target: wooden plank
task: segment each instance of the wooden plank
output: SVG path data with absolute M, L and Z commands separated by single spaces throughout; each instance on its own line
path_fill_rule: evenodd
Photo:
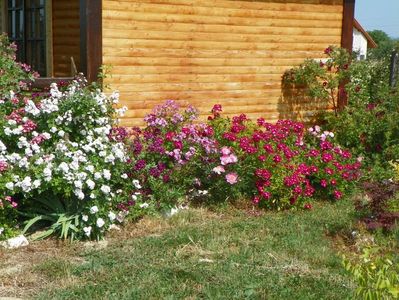
M 122 58 L 125 57 L 157 57 L 180 58 L 218 58 L 222 57 L 235 58 L 263 58 L 267 59 L 288 58 L 294 59 L 299 58 L 303 59 L 306 58 L 323 58 L 324 56 L 318 51 L 303 51 L 277 50 L 273 51 L 263 50 L 236 50 L 214 49 L 176 49 L 138 48 L 117 48 L 108 46 L 103 48 L 103 53 L 104 57 L 109 57 L 114 56 Z
M 276 35 L 282 34 L 287 35 L 332 36 L 341 36 L 341 28 L 329 28 L 327 31 L 326 28 L 302 27 L 283 27 L 240 25 L 241 26 L 218 24 L 193 24 L 173 22 L 174 23 L 156 22 L 148 21 L 126 20 L 123 22 L 116 22 L 112 19 L 103 19 L 103 27 L 107 29 L 126 29 L 135 30 L 181 32 L 196 32 L 203 33 L 207 32 L 218 33 L 239 33 L 243 34 Z
M 112 88 L 120 91 L 121 92 L 150 92 L 155 91 L 159 92 L 178 91 L 184 91 L 188 92 L 197 91 L 213 91 L 248 90 L 276 89 L 281 90 L 281 83 L 276 82 L 272 83 L 268 82 L 234 82 L 212 83 L 196 83 L 146 83 L 124 84 L 112 84 Z
M 318 51 L 322 52 L 330 43 L 322 43 L 324 44 L 316 43 L 251 43 L 208 41 L 189 40 L 185 41 L 159 40 L 131 39 L 127 40 L 123 38 L 108 38 L 103 40 L 104 47 L 131 48 L 140 48 L 175 49 L 205 49 L 228 50 L 260 50 L 281 51 L 289 49 L 292 51 Z
M 142 101 L 148 99 L 162 101 L 170 99 L 175 100 L 185 100 L 190 101 L 198 99 L 202 101 L 207 101 L 207 99 L 211 99 L 211 101 L 215 101 L 213 99 L 235 98 L 250 97 L 256 98 L 257 97 L 273 96 L 280 97 L 281 95 L 281 89 L 269 89 L 267 90 L 264 89 L 260 90 L 233 90 L 219 91 L 215 90 L 205 91 L 178 91 L 162 92 L 158 91 L 142 92 L 125 92 L 121 94 L 121 103 L 126 103 L 133 100 L 138 100 Z
M 104 10 L 127 11 L 146 13 L 154 13 L 152 12 L 170 14 L 189 15 L 226 17 L 255 18 L 286 19 L 309 20 L 341 20 L 341 13 L 319 12 L 306 11 L 301 10 L 293 11 L 286 11 L 282 14 L 276 14 L 276 10 L 267 10 L 267 6 L 266 4 L 263 10 L 253 9 L 236 9 L 228 7 L 219 8 L 219 7 L 184 6 L 180 5 L 162 4 L 146 3 L 114 1 L 106 1 L 104 4 Z
M 122 21 L 131 20 L 147 21 L 188 23 L 209 24 L 245 25 L 258 26 L 294 27 L 337 28 L 341 28 L 342 19 L 332 21 L 328 20 L 305 20 L 283 19 L 255 19 L 232 17 L 219 17 L 190 15 L 186 15 L 154 13 L 144 13 L 129 11 L 105 10 L 103 13 L 103 18 L 106 19 Z
M 162 4 L 179 5 L 193 7 L 209 7 L 214 8 L 218 7 L 223 8 L 246 9 L 261 10 L 273 10 L 279 12 L 297 11 L 312 12 L 324 12 L 328 11 L 333 12 L 342 12 L 342 0 L 337 1 L 331 0 L 322 4 L 317 0 L 304 2 L 304 0 L 292 1 L 283 0 L 281 1 L 242 1 L 220 0 L 216 1 L 210 0 L 200 0 L 202 1 L 194 0 L 139 0 L 135 2 L 141 3 Z M 116 2 L 116 1 L 104 0 L 104 5 Z M 117 1 L 118 2 L 123 2 L 132 3 L 131 1 Z M 282 2 L 284 3 L 277 3 Z
M 325 43 L 326 40 L 330 40 L 333 43 L 340 43 L 342 37 L 338 36 L 316 36 L 294 35 L 295 36 L 287 35 L 263 35 L 241 34 L 215 33 L 187 32 L 173 32 L 172 36 L 169 31 L 151 31 L 120 29 L 103 29 L 103 38 L 118 38 L 133 39 L 162 40 L 179 40 L 186 41 L 184 40 L 218 41 L 254 43 Z
M 281 74 L 241 74 L 237 75 L 231 74 L 220 75 L 210 74 L 179 74 L 146 74 L 124 75 L 112 75 L 112 86 L 115 87 L 119 84 L 156 83 L 190 83 L 194 82 L 201 83 L 234 82 L 277 82 L 281 83 Z
M 247 106 L 252 106 L 256 105 L 266 107 L 277 109 L 277 105 L 279 106 L 279 110 L 290 110 L 294 106 L 300 107 L 300 105 L 294 105 L 286 104 L 282 102 L 280 97 L 276 96 L 274 98 L 270 97 L 251 98 L 247 98 L 231 99 L 227 98 L 219 99 L 215 99 L 214 103 L 208 99 L 195 99 L 188 101 L 179 99 L 174 101 L 181 107 L 186 107 L 191 104 L 200 109 L 202 113 L 206 113 L 210 111 L 213 105 L 217 103 L 222 104 L 224 112 L 226 106 L 227 107 L 234 106 L 238 107 Z M 164 101 L 156 100 L 145 100 L 143 101 L 128 101 L 124 102 L 129 110 L 143 109 L 147 111 L 162 103 Z M 327 107 L 329 103 L 319 103 L 321 104 L 312 103 L 313 100 L 304 100 L 301 104 L 305 105 L 308 107 L 318 107 L 320 106 Z
M 278 59 L 262 59 L 256 58 L 252 59 L 238 58 L 240 59 L 220 58 L 179 58 L 171 59 L 167 57 L 153 57 L 149 58 L 145 57 L 134 57 L 130 58 L 126 57 L 121 58 L 114 56 L 115 57 L 106 56 L 104 59 L 104 64 L 110 64 L 115 67 L 122 66 L 285 66 L 298 65 L 303 62 L 302 58 L 293 59 L 289 58 L 285 59 L 282 58 Z
M 283 75 L 284 72 L 292 66 L 241 66 L 227 67 L 223 66 L 211 67 L 207 66 L 203 67 L 177 66 L 137 66 L 133 67 L 129 66 L 117 66 L 112 68 L 112 74 L 124 75 L 135 74 L 169 74 L 173 73 L 190 74 L 251 74 L 249 73 L 258 74 L 278 74 Z

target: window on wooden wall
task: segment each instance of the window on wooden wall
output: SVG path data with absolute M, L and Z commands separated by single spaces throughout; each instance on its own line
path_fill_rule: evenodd
M 38 71 L 41 76 L 47 76 L 47 68 L 46 25 L 46 0 L 7 0 L 7 30 L 10 41 L 14 42 L 17 46 L 17 60 L 31 65 L 34 70 Z

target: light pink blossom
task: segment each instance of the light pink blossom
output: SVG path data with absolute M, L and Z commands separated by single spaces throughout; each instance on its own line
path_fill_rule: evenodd
M 225 146 L 221 148 L 221 152 L 223 156 L 228 156 L 231 152 L 230 148 Z
M 223 166 L 218 166 L 214 168 L 213 167 L 213 172 L 214 172 L 219 175 L 220 175 L 220 174 L 225 172 L 225 170 Z
M 230 173 L 225 176 L 227 182 L 232 185 L 238 182 L 238 177 L 237 173 Z

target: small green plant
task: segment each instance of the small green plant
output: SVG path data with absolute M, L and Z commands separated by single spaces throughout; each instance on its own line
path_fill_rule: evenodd
M 352 263 L 344 256 L 343 263 L 345 269 L 351 273 L 357 285 L 356 293 L 356 297 L 367 300 L 395 299 L 399 299 L 399 262 L 393 261 L 387 257 L 380 256 L 379 249 L 375 247 L 364 248 L 362 255 L 360 256 L 361 261 L 357 263 Z
M 3 34 L 0 34 L 0 96 L 0 100 L 12 91 L 16 93 L 27 88 L 27 82 L 32 80 L 37 77 L 38 77 L 38 73 L 32 71 L 30 66 L 15 61 L 16 55 L 15 53 L 17 49 L 15 44 L 10 44 L 7 35 Z
M 324 100 L 331 105 L 336 116 L 338 111 L 338 93 L 342 84 L 349 79 L 350 71 L 349 72 L 350 56 L 345 49 L 332 46 L 330 46 L 323 51 L 327 56 L 326 61 L 317 61 L 313 59 L 307 59 L 303 64 L 288 71 L 284 75 L 283 79 L 286 84 L 291 84 L 299 88 L 304 88 L 308 96 L 314 99 Z

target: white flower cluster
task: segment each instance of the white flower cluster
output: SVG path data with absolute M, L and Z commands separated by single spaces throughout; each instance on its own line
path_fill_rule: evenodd
M 49 96 L 38 103 L 27 99 L 23 108 L 23 112 L 15 110 L 4 126 L 0 131 L 0 161 L 2 168 L 12 172 L 0 172 L 0 177 L 5 184 L 3 188 L 11 195 L 22 193 L 28 196 L 35 191 L 39 192 L 57 188 L 74 195 L 81 201 L 91 200 L 109 207 L 109 203 L 117 196 L 113 181 L 121 178 L 120 174 L 113 174 L 119 170 L 117 166 L 124 166 L 127 160 L 127 154 L 123 143 L 111 140 L 109 136 L 113 125 L 112 116 L 113 112 L 112 105 L 118 102 L 119 95 L 115 93 L 108 97 L 100 91 L 83 92 L 79 82 L 74 82 L 65 92 L 61 92 L 55 83 L 51 85 Z M 104 227 L 106 223 L 103 218 L 98 217 L 94 224 L 87 225 L 83 230 L 86 235 L 90 236 L 91 226 Z M 108 214 L 110 224 L 119 218 L 111 209 Z M 92 206 L 91 211 L 95 214 L 97 206 Z M 89 101 L 85 106 L 82 99 Z M 125 112 L 124 108 L 117 113 Z

